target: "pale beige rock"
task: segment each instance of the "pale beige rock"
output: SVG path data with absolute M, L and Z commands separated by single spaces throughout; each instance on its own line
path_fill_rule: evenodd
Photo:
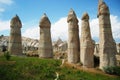
M 99 26 L 100 34 L 99 32 L 100 40 L 99 44 L 100 50 L 99 52 L 100 56 L 100 69 L 104 70 L 103 69 L 103 67 L 112 66 L 116 66 L 116 57 L 115 56 L 117 52 L 116 48 L 116 44 L 113 38 L 112 33 L 111 27 L 110 16 L 109 8 L 108 7 L 105 3 L 106 2 L 101 2 L 100 4 L 99 2 L 99 6 L 98 10 L 99 8 L 98 13 L 99 22 Z
M 67 21 L 68 23 L 68 62 L 72 63 L 76 63 L 79 62 L 80 58 L 80 51 L 79 53 L 80 49 L 79 45 L 80 47 L 79 43 L 80 45 L 79 38 L 79 31 L 78 20 L 74 11 L 71 9 L 68 15 Z
M 99 44 L 97 42 L 95 45 L 94 51 L 94 55 L 97 57 L 99 57 Z
M 39 48 L 39 57 L 42 58 L 52 58 L 53 56 L 53 50 L 52 45 L 51 34 L 50 27 L 51 29 L 51 24 L 47 16 L 46 15 L 45 13 L 42 17 L 39 25 L 40 29 L 40 35 Z
M 16 15 L 17 16 L 13 17 L 10 23 L 10 29 L 11 27 L 10 32 L 9 42 L 9 46 L 8 50 L 11 54 L 16 55 L 21 55 L 22 53 L 22 44 L 21 31 L 22 24 L 18 16 Z
M 62 53 L 64 53 L 67 49 L 67 42 L 64 42 L 59 45 L 58 46 L 58 51 Z
M 59 50 L 59 45 L 63 43 L 62 39 L 58 38 L 58 40 L 53 42 L 52 47 L 53 45 L 53 52 L 59 52 L 60 48 Z
M 120 43 L 118 43 L 117 45 L 116 43 L 117 51 L 118 55 L 120 55 Z
M 86 13 L 84 13 L 82 17 L 82 21 L 81 32 L 81 40 L 80 44 L 81 42 L 80 50 L 81 50 L 80 54 L 80 58 L 83 65 L 83 67 L 91 68 L 94 67 L 94 59 L 93 61 L 94 57 L 93 59 L 94 55 L 94 46 L 93 41 L 91 37 L 90 29 L 89 24 L 89 15 Z

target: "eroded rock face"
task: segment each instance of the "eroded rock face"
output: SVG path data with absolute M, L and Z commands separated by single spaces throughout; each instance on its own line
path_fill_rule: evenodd
M 60 38 L 56 41 L 54 41 L 52 47 L 53 45 L 53 49 L 54 53 L 58 52 L 62 53 L 66 52 L 68 47 L 67 46 L 67 41 L 62 41 Z
M 18 16 L 16 15 L 17 16 L 13 17 L 10 23 L 10 29 L 11 27 L 10 31 L 9 44 L 8 50 L 11 54 L 16 55 L 21 55 L 22 53 L 22 44 L 21 31 L 22 24 Z
M 67 21 L 68 23 L 68 62 L 72 63 L 76 63 L 79 62 L 80 58 L 80 46 L 79 37 L 79 33 L 78 20 L 74 11 L 71 9 L 68 15 Z
M 94 67 L 94 63 L 93 58 L 94 60 L 93 56 L 94 58 L 94 46 L 93 41 L 91 37 L 90 29 L 89 22 L 89 17 L 87 13 L 84 13 L 82 17 L 82 21 L 81 32 L 81 43 L 80 41 L 81 45 L 81 49 L 79 50 L 81 50 L 80 54 L 81 52 L 80 57 L 82 58 L 80 58 L 83 65 L 83 67 L 85 67 L 89 68 Z
M 50 27 L 51 29 L 51 24 L 47 16 L 45 15 L 47 14 L 44 14 L 41 19 L 39 27 L 40 27 L 40 35 L 39 48 L 39 52 L 38 50 L 39 54 L 39 57 L 42 58 L 52 58 L 53 56 L 53 50 L 52 45 L 51 34 Z
M 94 55 L 97 57 L 99 57 L 99 44 L 97 42 L 95 45 L 94 51 Z
M 113 38 L 112 33 L 111 27 L 110 16 L 109 8 L 108 7 L 105 3 L 106 2 L 101 2 L 100 4 L 99 2 L 99 6 L 98 10 L 99 8 L 98 13 L 99 23 L 99 27 L 100 33 L 99 31 L 100 40 L 99 44 L 100 50 L 99 52 L 100 56 L 100 69 L 104 70 L 103 69 L 103 67 L 112 66 L 116 66 L 116 57 L 115 56 L 117 52 L 116 48 L 116 44 Z
M 120 55 L 120 43 L 118 43 L 117 45 L 116 43 L 117 51 L 118 55 Z

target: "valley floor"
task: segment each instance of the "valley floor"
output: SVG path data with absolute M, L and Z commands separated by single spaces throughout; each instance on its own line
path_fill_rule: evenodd
M 58 79 L 56 80 L 120 80 L 120 77 L 119 76 L 115 76 L 107 75 L 103 73 L 100 71 L 95 72 L 95 71 L 91 69 L 91 70 L 87 71 L 89 70 L 83 70 L 83 69 L 72 64 L 67 64 L 67 63 L 63 66 L 61 68 L 61 60 L 49 59 L 41 59 L 33 57 L 22 57 L 12 56 L 10 60 L 8 61 L 6 60 L 4 56 L 0 56 L 0 80 L 55 80 L 58 74 Z

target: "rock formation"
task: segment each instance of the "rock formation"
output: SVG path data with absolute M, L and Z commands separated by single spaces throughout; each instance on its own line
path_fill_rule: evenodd
M 67 50 L 67 41 L 62 41 L 60 38 L 56 41 L 54 41 L 52 47 L 53 45 L 53 51 L 54 53 L 58 52 L 63 53 L 61 52 L 66 52 Z
M 89 24 L 89 15 L 86 13 L 84 13 L 82 17 L 82 21 L 81 32 L 81 43 L 80 41 L 81 45 L 80 47 L 81 47 L 80 51 L 81 50 L 80 58 L 83 65 L 83 67 L 85 67 L 90 68 L 94 66 L 94 59 L 93 61 L 94 57 L 94 46 L 93 41 L 91 37 L 90 29 Z
M 116 43 L 117 51 L 118 55 L 120 55 L 120 43 L 118 43 L 117 45 Z
M 45 13 L 42 17 L 39 25 L 40 29 L 40 35 L 39 48 L 39 52 L 38 50 L 39 54 L 39 57 L 42 58 L 52 58 L 53 56 L 53 51 L 51 37 L 51 31 L 50 33 L 51 24 L 47 16 L 46 15 Z
M 79 31 L 78 20 L 74 11 L 71 9 L 68 15 L 67 21 L 68 23 L 68 62 L 72 63 L 76 63 L 80 61 L 80 49 L 79 45 L 80 47 L 79 38 Z
M 65 52 L 67 49 L 67 42 L 64 42 L 59 45 L 58 46 L 58 51 L 61 52 Z
M 113 38 L 112 33 L 111 27 L 110 16 L 109 8 L 108 7 L 105 3 L 106 2 L 101 2 L 99 3 L 98 12 L 99 23 L 99 27 L 100 33 L 99 31 L 100 40 L 99 45 L 100 49 L 99 53 L 100 51 L 99 55 L 100 53 L 100 69 L 104 70 L 103 69 L 103 67 L 112 66 L 116 66 L 116 57 L 115 56 L 117 52 L 116 48 L 116 44 Z
M 18 16 L 16 15 L 17 16 L 13 17 L 10 23 L 10 29 L 11 27 L 10 31 L 9 44 L 8 50 L 11 54 L 16 55 L 21 55 L 22 53 L 22 44 L 21 31 L 22 24 Z
M 53 52 L 58 52 L 59 50 L 59 44 L 60 46 L 63 42 L 62 39 L 58 38 L 58 40 L 53 42 L 52 47 L 53 45 Z
M 94 51 L 94 55 L 97 57 L 99 57 L 99 44 L 97 42 L 95 45 Z

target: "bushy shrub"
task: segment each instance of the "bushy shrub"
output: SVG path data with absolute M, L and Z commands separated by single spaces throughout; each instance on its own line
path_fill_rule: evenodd
M 103 69 L 105 72 L 106 73 L 114 75 L 120 75 L 120 67 L 108 66 L 107 67 L 103 67 Z
M 6 59 L 6 60 L 10 60 L 11 55 L 10 54 L 7 50 L 5 53 L 4 51 L 4 55 Z

